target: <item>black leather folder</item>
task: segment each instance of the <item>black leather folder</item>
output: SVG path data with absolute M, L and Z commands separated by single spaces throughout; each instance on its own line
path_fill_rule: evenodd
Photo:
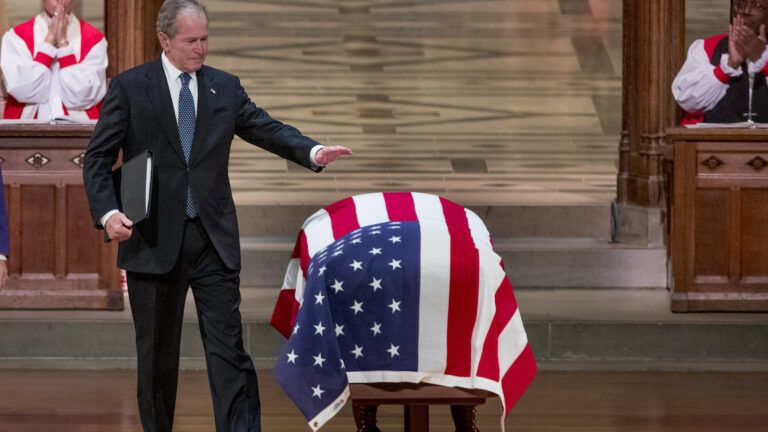
M 149 216 L 150 208 L 152 185 L 152 155 L 150 151 L 145 151 L 125 162 L 114 172 L 115 187 L 119 188 L 118 195 L 123 213 L 135 224 L 140 222 Z

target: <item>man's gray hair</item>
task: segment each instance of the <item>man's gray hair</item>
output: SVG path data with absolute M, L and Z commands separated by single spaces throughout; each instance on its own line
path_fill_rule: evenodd
M 177 18 L 183 11 L 190 10 L 202 13 L 208 21 L 208 16 L 206 7 L 198 0 L 165 0 L 162 5 L 159 11 L 156 24 L 156 30 L 165 34 L 171 39 L 174 37 L 177 31 L 176 24 Z

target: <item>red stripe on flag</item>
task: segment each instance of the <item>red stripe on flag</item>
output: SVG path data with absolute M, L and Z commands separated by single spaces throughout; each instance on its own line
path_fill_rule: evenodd
M 357 229 L 360 227 L 357 216 L 354 201 L 351 197 L 349 197 L 332 204 L 325 208 L 331 219 L 333 233 L 334 239 L 339 239 L 348 233 Z
M 512 287 L 506 276 L 502 281 L 495 294 L 495 301 L 496 311 L 485 339 L 481 357 L 478 366 L 477 375 L 486 378 L 497 381 L 500 376 L 499 368 L 498 345 L 498 338 L 500 334 L 512 318 L 517 309 L 517 306 Z
M 389 192 L 383 194 L 388 215 L 389 221 L 418 221 L 413 196 L 410 192 Z
M 528 343 L 515 361 L 505 373 L 501 381 L 502 390 L 504 398 L 504 407 L 505 409 L 504 416 L 506 416 L 522 395 L 535 377 L 537 369 L 537 366 L 529 344 Z
M 464 208 L 455 203 L 441 198 L 443 210 L 450 236 L 450 284 L 447 333 L 447 356 L 445 374 L 459 376 L 471 376 L 472 335 L 475 323 L 478 300 L 479 270 L 479 255 L 473 240 Z
M 282 289 L 279 294 L 270 323 L 278 331 L 285 337 L 288 338 L 292 332 L 292 326 L 298 313 L 299 305 L 295 298 L 295 289 Z

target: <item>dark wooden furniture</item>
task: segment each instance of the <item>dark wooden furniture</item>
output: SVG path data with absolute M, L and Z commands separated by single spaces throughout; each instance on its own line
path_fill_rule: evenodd
M 485 398 L 496 396 L 486 391 L 447 387 L 427 384 L 391 383 L 382 383 L 378 384 L 350 384 L 350 390 L 354 416 L 358 432 L 379 432 L 376 423 L 376 415 L 377 407 L 382 404 L 404 405 L 404 432 L 425 432 L 429 430 L 429 405 L 451 405 L 451 412 L 457 432 L 474 432 L 479 431 L 475 423 L 475 407 L 485 403 Z
M 104 243 L 101 232 L 94 229 L 83 188 L 82 169 L 84 151 L 93 129 L 92 125 L 4 125 L 0 126 L 0 153 L 9 218 L 10 237 L 9 282 L 0 292 L 0 308 L 71 309 L 103 309 L 118 310 L 123 308 L 123 294 L 120 287 L 120 274 L 115 265 L 116 245 Z
M 671 215 L 672 226 L 670 243 L 671 253 L 672 295 L 671 310 L 676 311 L 768 311 L 768 129 L 695 129 L 673 128 L 667 131 L 667 157 L 672 160 L 673 182 L 672 186 Z

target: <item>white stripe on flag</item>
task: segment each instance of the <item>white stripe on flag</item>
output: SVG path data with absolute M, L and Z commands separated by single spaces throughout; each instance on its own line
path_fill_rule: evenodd
M 490 234 L 484 223 L 482 221 L 475 213 L 468 209 L 465 209 L 465 211 L 472 237 L 477 248 L 482 251 L 484 249 L 493 250 L 490 239 Z
M 480 249 L 479 252 L 479 278 L 478 301 L 477 315 L 473 332 L 472 363 L 472 376 L 476 376 L 488 333 L 496 313 L 496 300 L 495 295 L 506 275 L 500 266 L 496 254 Z
M 300 272 L 300 258 L 292 258 L 289 262 L 283 282 L 282 289 L 295 289 L 296 287 L 297 280 L 301 277 Z
M 371 193 L 352 197 L 355 205 L 359 226 L 362 227 L 383 223 L 389 221 L 388 214 L 384 197 L 382 193 Z
M 528 342 L 526 334 L 523 325 L 520 313 L 518 309 L 502 331 L 499 336 L 499 350 L 498 348 L 500 379 L 504 376 L 506 372 L 511 366 L 524 349 Z
M 413 195 L 416 213 L 421 227 L 420 277 L 420 293 L 428 292 L 429 296 L 420 296 L 419 305 L 419 340 L 418 371 L 427 373 L 431 372 L 442 373 L 446 368 L 447 345 L 447 325 L 450 285 L 450 272 L 441 270 L 450 268 L 450 237 L 439 197 L 431 195 L 415 193 Z
M 299 265 L 298 276 L 296 282 L 294 299 L 295 298 L 299 304 L 303 303 L 305 287 L 306 285 L 306 280 L 305 276 Z
M 307 220 L 304 225 L 304 229 L 307 240 L 309 256 L 312 257 L 318 252 L 335 241 L 333 234 L 333 230 L 329 214 L 324 209 L 318 211 Z
M 419 222 L 426 221 L 436 221 L 440 222 L 447 227 L 441 201 L 439 196 L 415 192 L 412 194 L 417 215 Z

